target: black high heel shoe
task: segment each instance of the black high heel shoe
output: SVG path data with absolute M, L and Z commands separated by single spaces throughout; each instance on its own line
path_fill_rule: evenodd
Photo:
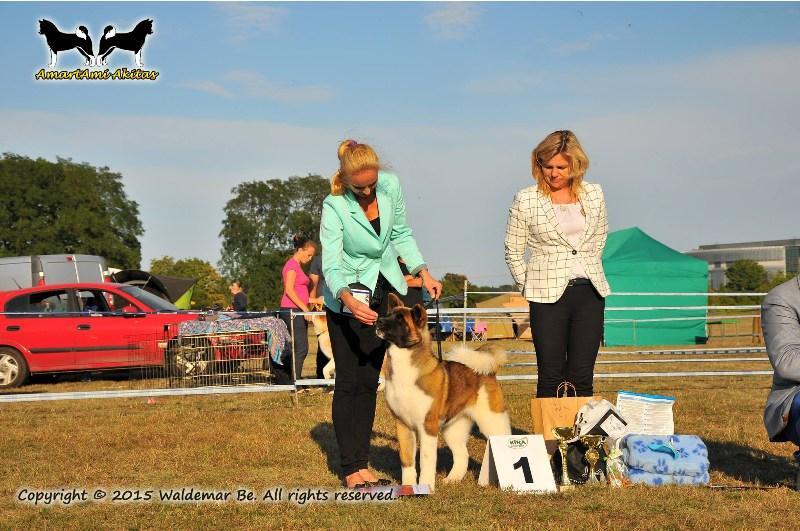
M 391 480 L 381 478 L 374 482 L 366 481 L 367 486 L 371 487 L 378 486 L 387 486 L 392 485 L 392 484 Z

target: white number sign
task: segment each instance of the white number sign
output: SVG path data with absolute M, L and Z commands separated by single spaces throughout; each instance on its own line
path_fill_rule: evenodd
M 495 484 L 504 489 L 509 489 L 519 492 L 556 493 L 557 489 L 542 434 L 536 435 L 500 436 L 492 436 L 488 440 L 478 481 L 479 485 Z

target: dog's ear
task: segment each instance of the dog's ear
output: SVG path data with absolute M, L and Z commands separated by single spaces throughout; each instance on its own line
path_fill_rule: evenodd
M 401 299 L 396 295 L 390 292 L 388 300 L 388 311 L 391 311 L 398 307 L 402 307 L 403 303 Z
M 413 308 L 411 313 L 413 321 L 418 328 L 422 328 L 426 327 L 427 323 L 427 313 L 424 307 L 420 304 L 416 304 Z

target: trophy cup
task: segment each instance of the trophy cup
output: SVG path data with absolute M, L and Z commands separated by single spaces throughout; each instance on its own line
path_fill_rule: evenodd
M 580 441 L 588 447 L 585 456 L 586 460 L 590 465 L 588 483 L 599 483 L 600 481 L 596 476 L 596 472 L 595 468 L 600 456 L 598 449 L 600 445 L 604 442 L 604 437 L 600 435 L 580 435 Z
M 568 427 L 558 427 L 552 428 L 552 432 L 559 444 L 558 446 L 561 457 L 562 469 L 562 475 L 561 482 L 559 486 L 559 491 L 564 491 L 574 488 L 568 477 L 567 456 L 568 441 L 574 438 L 575 433 L 573 425 Z

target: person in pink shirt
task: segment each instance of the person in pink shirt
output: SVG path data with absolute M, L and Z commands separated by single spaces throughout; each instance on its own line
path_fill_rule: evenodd
M 315 242 L 304 236 L 294 235 L 293 242 L 295 251 L 283 267 L 282 276 L 284 289 L 280 305 L 280 316 L 291 333 L 292 327 L 291 311 L 300 312 L 309 312 L 309 299 L 310 279 L 301 267 L 312 260 L 316 252 L 317 246 Z M 292 384 L 294 380 L 301 378 L 302 369 L 308 350 L 307 323 L 311 320 L 311 316 L 294 316 L 294 345 L 288 344 L 281 356 L 281 364 L 275 364 L 273 368 L 275 375 L 275 383 L 282 385 Z M 292 372 L 292 352 L 294 346 L 294 372 Z

